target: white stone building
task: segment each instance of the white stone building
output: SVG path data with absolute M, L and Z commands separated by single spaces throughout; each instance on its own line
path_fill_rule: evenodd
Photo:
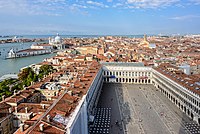
M 53 37 L 49 37 L 49 44 L 55 47 L 60 50 L 68 48 L 66 47 L 68 46 L 64 44 L 62 38 L 60 37 L 58 33 L 57 32 L 57 36 L 55 38 Z

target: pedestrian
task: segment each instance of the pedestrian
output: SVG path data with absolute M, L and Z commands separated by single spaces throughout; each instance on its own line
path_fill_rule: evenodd
M 118 125 L 118 120 L 116 120 L 115 124 Z

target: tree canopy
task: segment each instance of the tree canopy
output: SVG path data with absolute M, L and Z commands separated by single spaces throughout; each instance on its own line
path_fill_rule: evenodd
M 30 86 L 32 81 L 36 78 L 34 78 L 35 74 L 33 70 L 31 69 L 33 68 L 28 67 L 28 68 L 23 69 L 18 75 L 19 80 L 22 81 L 23 85 L 28 86 Z
M 18 87 L 19 81 L 15 79 L 7 79 L 1 82 L 0 83 L 0 100 L 1 100 L 3 95 L 8 96 L 12 95 L 12 94 L 15 89 L 20 89 Z M 16 85 L 18 86 L 15 86 Z
M 43 76 L 46 75 L 47 75 L 55 70 L 53 69 L 52 65 L 48 65 L 46 64 L 44 65 L 43 65 L 40 67 L 39 74 L 42 74 Z

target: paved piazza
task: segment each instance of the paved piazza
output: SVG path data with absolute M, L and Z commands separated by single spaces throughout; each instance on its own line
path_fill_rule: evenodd
M 98 108 L 107 108 L 111 109 L 110 118 L 111 116 L 111 121 L 109 129 L 109 134 L 156 134 L 194 134 L 192 133 L 200 134 L 200 127 L 196 123 L 192 121 L 182 112 L 171 102 L 164 96 L 152 85 L 147 85 L 125 84 L 104 84 L 98 104 Z

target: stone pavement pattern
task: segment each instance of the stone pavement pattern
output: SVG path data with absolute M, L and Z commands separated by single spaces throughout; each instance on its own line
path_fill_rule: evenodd
M 173 104 L 163 95 L 158 91 L 157 91 L 153 85 L 147 85 L 125 84 L 113 84 L 104 84 L 98 105 L 98 108 L 107 108 L 111 109 L 110 115 L 111 119 L 109 129 L 109 134 L 127 134 L 125 133 L 132 134 L 183 134 L 198 133 L 199 127 L 197 124 L 192 121 L 181 111 Z

